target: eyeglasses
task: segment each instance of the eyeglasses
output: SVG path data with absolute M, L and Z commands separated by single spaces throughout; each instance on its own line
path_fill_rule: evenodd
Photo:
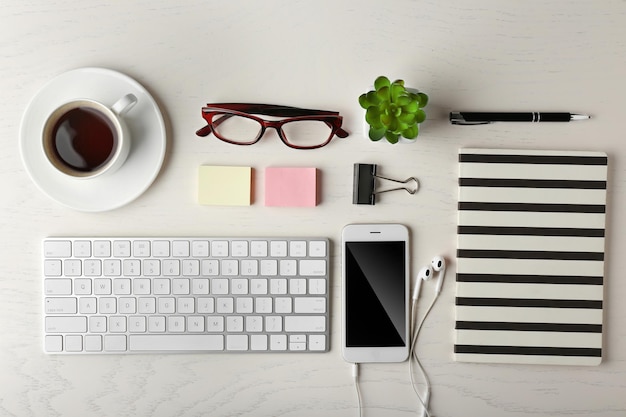
M 202 108 L 202 117 L 207 121 L 208 125 L 198 130 L 196 134 L 203 137 L 212 133 L 221 140 L 230 143 L 240 145 L 252 145 L 260 140 L 267 128 L 274 128 L 278 134 L 283 143 L 292 148 L 299 149 L 313 149 L 322 147 L 328 144 L 335 135 L 341 138 L 346 138 L 350 134 L 341 128 L 343 118 L 338 112 L 304 109 L 285 106 L 259 104 L 226 103 L 222 104 L 209 104 Z M 263 115 L 282 119 L 279 120 L 266 120 L 255 115 Z

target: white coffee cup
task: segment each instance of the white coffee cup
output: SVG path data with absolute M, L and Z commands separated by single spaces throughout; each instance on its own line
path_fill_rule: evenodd
M 131 135 L 122 117 L 137 103 L 137 98 L 132 94 L 127 94 L 117 101 L 110 107 L 97 101 L 89 99 L 76 99 L 65 103 L 54 109 L 45 122 L 42 134 L 42 141 L 44 153 L 49 163 L 62 174 L 78 179 L 87 179 L 110 174 L 114 172 L 122 166 L 127 158 L 131 147 Z

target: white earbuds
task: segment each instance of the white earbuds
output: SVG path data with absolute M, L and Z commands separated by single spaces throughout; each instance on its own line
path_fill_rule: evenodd
M 413 295 L 413 300 L 417 300 L 419 298 L 420 288 L 421 290 L 422 281 L 427 281 L 431 279 L 433 275 L 433 268 L 429 265 L 424 267 L 419 271 L 415 285 Z
M 445 259 L 441 256 L 435 256 L 431 262 L 432 269 L 438 273 L 439 277 L 435 290 L 437 295 L 441 291 L 445 275 L 446 267 Z
M 431 280 L 435 272 L 437 272 L 439 276 L 435 289 L 437 295 L 441 291 L 445 274 L 446 265 L 445 264 L 445 259 L 441 256 L 435 256 L 432 260 L 430 265 L 425 266 L 419 271 L 413 294 L 413 299 L 415 300 L 419 298 L 420 288 L 421 290 L 422 281 L 426 281 Z

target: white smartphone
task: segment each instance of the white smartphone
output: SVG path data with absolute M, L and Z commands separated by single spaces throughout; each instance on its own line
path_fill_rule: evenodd
M 344 227 L 342 234 L 342 352 L 345 360 L 352 363 L 375 362 L 403 362 L 408 358 L 410 342 L 409 337 L 409 233 L 405 226 L 397 224 L 353 224 Z

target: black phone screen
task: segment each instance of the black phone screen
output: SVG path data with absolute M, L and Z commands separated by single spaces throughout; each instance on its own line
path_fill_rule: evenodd
M 406 274 L 405 249 L 406 241 L 362 241 L 358 242 L 345 242 L 345 305 L 346 347 L 391 347 L 406 346 L 406 316 L 405 312 L 406 294 Z

